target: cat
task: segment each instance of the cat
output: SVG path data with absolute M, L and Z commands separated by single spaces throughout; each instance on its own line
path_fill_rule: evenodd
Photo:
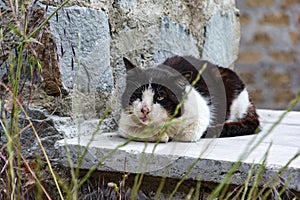
M 217 66 L 207 61 L 188 56 L 175 56 L 168 59 L 156 67 L 152 67 L 144 69 L 137 67 L 124 57 L 123 59 L 126 69 L 126 86 L 121 98 L 122 110 L 119 125 L 119 133 L 121 137 L 128 138 L 132 138 L 139 141 L 160 142 L 167 142 L 171 140 L 191 142 L 197 142 L 200 138 L 223 137 L 230 137 L 254 134 L 259 126 L 259 117 L 246 89 L 245 85 L 235 72 L 227 68 Z

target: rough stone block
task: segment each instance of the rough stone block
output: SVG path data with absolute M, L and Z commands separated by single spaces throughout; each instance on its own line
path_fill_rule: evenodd
M 42 109 L 26 108 L 27 114 L 36 131 L 47 154 L 49 158 L 55 158 L 58 156 L 56 151 L 53 147 L 56 141 L 60 140 L 64 137 L 57 130 L 54 126 L 53 120 L 49 118 L 45 115 L 45 111 Z M 29 122 L 25 115 L 22 112 L 18 118 L 19 130 L 24 130 L 20 136 L 20 140 L 22 148 L 21 149 L 22 155 L 26 158 L 35 159 L 37 155 L 41 155 L 43 157 L 42 151 L 37 139 L 31 126 L 29 126 Z M 0 146 L 6 144 L 7 139 L 4 133 L 4 130 L 2 126 L 0 126 Z M 4 122 L 10 124 L 11 117 L 9 113 L 7 113 L 6 118 Z M 9 127 L 5 127 L 8 131 L 9 131 Z
M 71 96 L 72 96 L 72 117 L 77 118 L 91 119 L 96 117 L 96 102 L 95 104 L 96 97 L 94 93 L 82 93 L 77 90 L 74 90 Z
M 199 53 L 197 45 L 197 41 L 193 36 L 186 33 L 186 30 L 184 25 L 172 22 L 165 15 L 162 19 L 161 28 L 161 30 L 154 44 L 154 52 L 153 56 L 154 60 L 155 63 L 159 63 L 163 62 L 166 58 L 176 55 L 190 55 L 199 58 Z
M 128 12 L 131 7 L 136 1 L 137 0 L 115 0 L 116 5 L 120 8 L 124 10 L 126 12 Z
M 222 66 L 227 67 L 231 66 L 237 58 L 239 43 L 240 35 L 239 22 L 235 12 L 233 9 L 225 11 L 217 11 L 206 24 L 205 42 L 204 43 L 202 58 L 210 61 L 215 64 Z
M 86 92 L 107 91 L 112 89 L 113 85 L 113 77 L 110 65 L 110 38 L 108 21 L 107 16 L 103 11 L 77 6 L 73 6 L 69 7 L 66 7 L 59 11 L 50 21 L 50 29 L 55 38 L 56 42 L 57 51 L 59 59 L 59 67 L 62 79 L 62 81 L 67 88 L 73 88 L 74 84 L 77 84 L 80 91 Z M 55 7 L 48 7 L 48 14 L 52 13 L 55 9 Z

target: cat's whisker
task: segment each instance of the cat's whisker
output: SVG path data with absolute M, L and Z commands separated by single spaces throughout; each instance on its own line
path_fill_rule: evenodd
M 140 125 L 135 123 L 120 123 L 121 126 L 125 126 L 124 125 L 128 126 L 135 127 L 139 128 L 143 126 Z
M 123 111 L 123 113 L 129 115 L 133 115 L 135 113 L 132 111 Z

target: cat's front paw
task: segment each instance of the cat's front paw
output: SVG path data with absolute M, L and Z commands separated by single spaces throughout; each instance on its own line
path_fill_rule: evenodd
M 161 138 L 160 142 L 165 142 L 166 144 L 169 140 L 169 137 L 165 132 Z
M 169 135 L 168 137 L 167 133 L 163 133 L 158 132 L 158 134 L 157 132 L 152 140 L 152 141 L 156 142 L 167 143 L 169 140 Z M 162 134 L 164 135 L 161 135 Z

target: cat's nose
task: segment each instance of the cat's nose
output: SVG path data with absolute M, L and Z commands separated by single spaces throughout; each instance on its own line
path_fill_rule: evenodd
M 150 111 L 150 110 L 147 106 L 143 106 L 141 110 L 141 112 L 145 115 L 147 115 Z

